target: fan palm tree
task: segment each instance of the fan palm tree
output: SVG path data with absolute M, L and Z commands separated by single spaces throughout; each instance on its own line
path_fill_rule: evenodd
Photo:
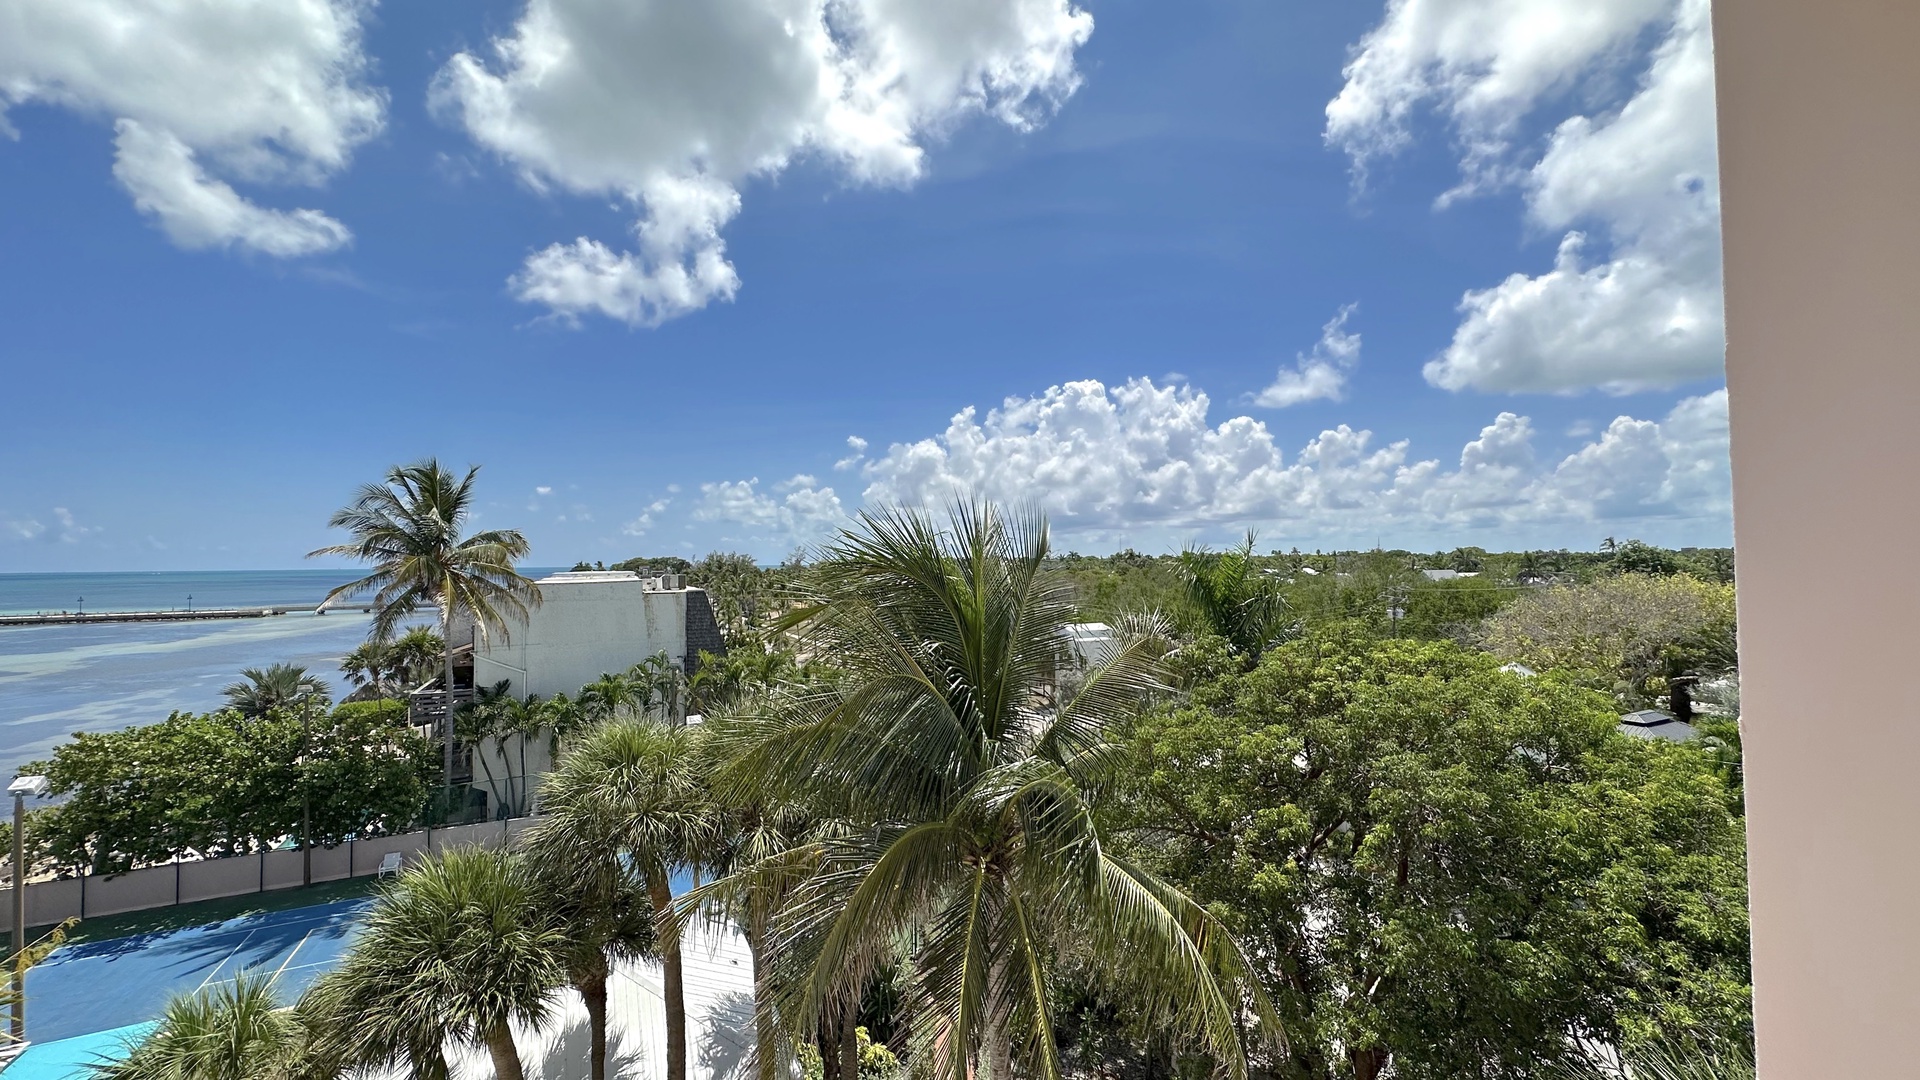
M 443 727 L 444 782 L 451 793 L 454 747 L 452 696 L 454 689 L 454 624 L 459 615 L 471 616 L 478 639 L 495 632 L 508 639 L 510 620 L 523 621 L 540 599 L 538 587 L 515 570 L 515 563 L 526 558 L 530 545 L 518 530 L 492 530 L 462 536 L 472 509 L 477 466 L 460 478 L 431 458 L 411 465 L 393 467 L 382 482 L 364 485 L 349 504 L 333 514 L 328 527 L 348 530 L 354 540 L 311 551 L 308 557 L 341 556 L 371 565 L 370 574 L 330 591 L 324 604 L 373 589 L 374 618 L 369 638 L 389 641 L 403 622 L 424 607 L 439 607 L 447 703 Z
M 566 976 L 563 959 L 567 939 L 544 908 L 545 892 L 524 858 L 517 854 L 470 847 L 450 849 L 405 871 L 381 892 L 363 928 L 339 968 L 320 979 L 302 1003 L 302 1011 L 315 1018 L 317 1056 L 354 1068 L 406 1061 L 417 1077 L 444 1076 L 443 1039 L 486 1048 L 497 1080 L 523 1080 L 523 1067 L 510 1029 L 513 1022 L 536 1023 L 544 1018 Z
M 1250 1008 L 1259 1035 L 1278 1040 L 1278 1022 L 1241 952 L 1214 916 L 1181 891 L 1109 850 L 1092 810 L 1113 748 L 1108 732 L 1160 689 L 1161 628 L 1144 620 L 1125 625 L 1079 687 L 1050 704 L 1062 630 L 1075 617 L 1071 587 L 1049 570 L 1045 519 L 983 506 L 955 506 L 944 529 L 921 510 L 873 511 L 826 549 L 807 593 L 786 620 L 809 654 L 833 657 L 843 677 L 777 711 L 717 780 L 722 797 L 744 790 L 837 803 L 835 811 L 860 824 L 812 845 L 818 867 L 788 906 L 779 929 L 788 1024 L 815 1031 L 823 1012 L 846 1015 L 868 983 L 906 947 L 910 964 L 906 1023 L 931 1051 L 933 1071 L 944 1080 L 1011 1080 L 1016 1057 L 1030 1077 L 1059 1077 L 1052 1009 L 1056 956 L 1090 956 L 1108 989 L 1138 995 L 1151 1019 L 1192 1038 L 1230 1078 L 1246 1075 L 1240 1022 Z
M 543 818 L 522 838 L 521 847 L 537 870 L 546 894 L 545 902 L 566 939 L 561 951 L 569 982 L 581 996 L 589 1016 L 591 1080 L 606 1080 L 608 981 L 615 963 L 657 953 L 653 909 L 639 865 L 622 856 L 619 822 L 597 817 L 587 822 L 577 815 L 561 820 Z M 598 829 L 599 836 L 582 835 L 582 827 Z
M 99 1080 L 287 1080 L 298 1075 L 304 1052 L 302 1025 L 276 1000 L 273 977 L 244 970 L 232 980 L 176 996 L 169 1001 L 159 1025 L 119 1061 L 96 1066 L 93 1075 Z
M 635 875 L 650 907 L 649 916 L 661 926 L 674 925 L 672 882 L 676 868 L 702 866 L 715 833 L 714 818 L 696 732 L 649 718 L 628 716 L 605 722 L 576 739 L 541 786 L 543 851 L 561 863 L 583 867 L 606 866 L 598 860 L 617 859 Z M 687 1033 L 680 934 L 665 933 L 655 943 L 662 965 L 667 1047 L 665 1080 L 686 1080 Z
M 277 663 L 265 669 L 249 668 L 241 670 L 242 679 L 226 686 L 222 692 L 230 707 L 251 718 L 264 717 L 269 711 L 291 709 L 310 704 L 323 710 L 329 703 L 329 689 L 325 682 L 308 672 L 304 666 L 285 663 Z
M 1190 548 L 1179 555 L 1179 569 L 1186 581 L 1189 600 L 1212 632 L 1227 640 L 1243 657 L 1255 662 L 1263 652 L 1286 632 L 1287 604 L 1277 588 L 1263 576 L 1254 558 L 1255 534 L 1250 530 L 1241 545 L 1224 553 Z

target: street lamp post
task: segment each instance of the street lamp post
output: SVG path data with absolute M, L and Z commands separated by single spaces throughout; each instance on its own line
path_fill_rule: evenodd
M 26 874 L 24 850 L 25 816 L 25 799 L 27 795 L 44 796 L 49 788 L 49 780 L 42 775 L 17 776 L 7 790 L 14 796 L 12 884 L 12 966 L 11 987 L 14 1003 L 10 1032 L 17 1043 L 25 1038 L 24 954 L 26 947 Z
M 300 782 L 302 798 L 302 822 L 301 845 L 303 856 L 303 887 L 312 885 L 310 787 L 308 781 L 308 758 L 310 751 L 310 731 L 312 698 L 310 693 L 303 697 L 302 726 L 302 739 L 300 761 Z

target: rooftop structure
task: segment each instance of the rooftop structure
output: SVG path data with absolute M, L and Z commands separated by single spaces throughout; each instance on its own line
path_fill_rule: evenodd
M 1698 731 L 1692 726 L 1680 720 L 1671 713 L 1655 709 L 1645 709 L 1621 715 L 1619 728 L 1623 733 L 1636 737 L 1648 739 L 1663 739 L 1671 741 L 1687 741 L 1698 737 Z
M 724 645 L 706 591 L 687 586 L 683 575 L 667 573 L 643 575 L 627 571 L 579 571 L 553 574 L 537 581 L 543 601 L 522 621 L 511 622 L 505 632 L 473 637 L 474 682 L 481 687 L 509 679 L 515 696 L 571 694 L 608 673 L 618 673 L 662 652 L 689 675 L 698 667 L 700 651 L 723 655 Z

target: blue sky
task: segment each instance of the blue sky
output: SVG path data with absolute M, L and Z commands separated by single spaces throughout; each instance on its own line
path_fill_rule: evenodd
M 540 0 L 451 6 L 226 0 L 192 25 L 142 0 L 100 0 L 138 32 L 106 35 L 57 0 L 21 0 L 0 14 L 0 97 L 13 138 L 0 141 L 0 315 L 6 435 L 0 443 L 0 571 L 290 566 L 324 542 L 327 513 L 390 464 L 427 455 L 484 465 L 482 522 L 526 531 L 540 564 L 731 548 L 772 559 L 820 538 L 865 502 L 934 500 L 964 489 L 1047 505 L 1066 548 L 1168 550 L 1257 528 L 1279 546 L 1593 546 L 1605 535 L 1704 545 L 1729 541 L 1709 52 L 1698 0 L 1305 2 L 988 0 L 970 25 L 930 25 L 936 6 L 907 0 L 708 0 L 707 4 Z

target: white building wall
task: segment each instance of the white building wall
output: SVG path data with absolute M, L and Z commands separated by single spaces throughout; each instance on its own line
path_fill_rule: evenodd
M 531 611 L 525 623 L 509 625 L 507 635 L 497 634 L 475 641 L 475 677 L 477 685 L 490 686 L 504 678 L 511 681 L 514 696 L 572 694 L 604 674 L 622 672 L 645 659 L 663 652 L 685 670 L 687 589 L 660 589 L 658 580 L 620 572 L 560 573 L 538 581 L 543 603 Z

